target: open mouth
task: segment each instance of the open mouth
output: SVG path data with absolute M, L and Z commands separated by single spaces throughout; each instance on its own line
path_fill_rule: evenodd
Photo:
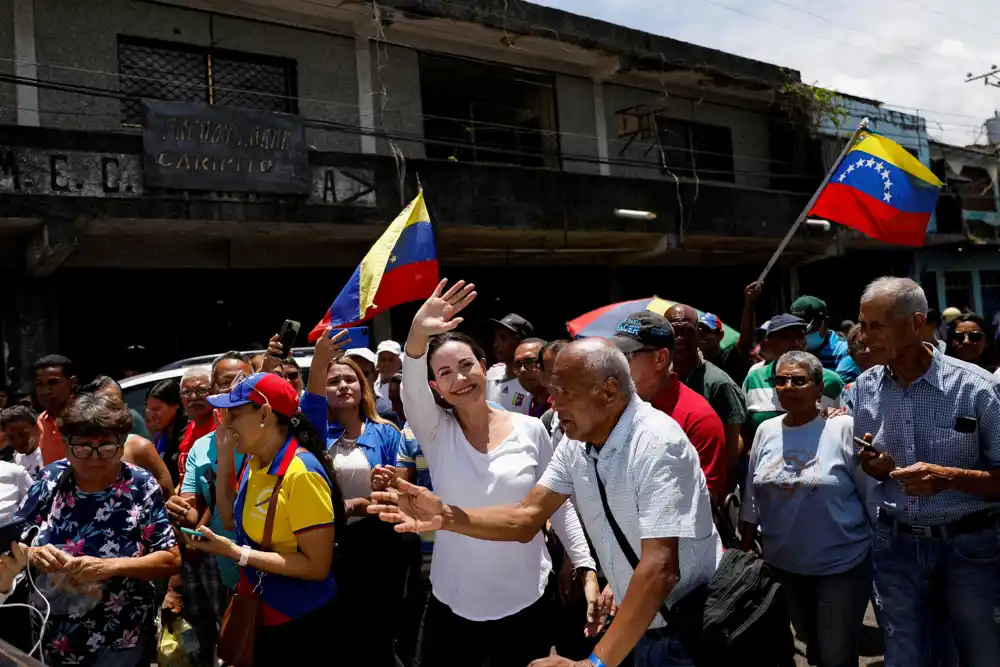
M 459 396 L 465 396 L 471 394 L 475 389 L 475 385 L 468 385 L 470 386 L 463 387 L 450 392 L 454 395 Z

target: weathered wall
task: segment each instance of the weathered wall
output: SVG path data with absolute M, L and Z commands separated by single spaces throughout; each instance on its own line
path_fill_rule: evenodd
M 559 75 L 555 77 L 556 93 L 556 105 L 560 135 L 560 146 L 563 157 L 562 165 L 565 171 L 594 174 L 599 173 L 598 154 L 598 145 L 596 136 L 596 122 L 593 98 L 593 82 L 588 79 Z M 591 158 L 590 160 L 573 160 L 571 156 Z
M 15 74 L 14 52 L 13 0 L 6 0 L 0 4 L 0 74 L 11 75 Z M 14 84 L 6 83 L 0 83 L 0 123 L 16 123 L 16 88 Z
M 655 141 L 633 141 L 626 151 L 627 138 L 618 138 L 617 132 L 616 112 L 636 105 L 647 105 L 664 110 L 668 117 L 727 127 L 731 128 L 734 157 L 735 183 L 743 186 L 763 188 L 769 187 L 769 159 L 767 118 L 764 114 L 715 104 L 705 101 L 699 103 L 692 100 L 672 97 L 659 92 L 616 85 L 604 85 L 605 112 L 608 131 L 609 159 L 649 163 L 649 168 L 642 164 L 612 165 L 611 174 L 617 176 L 670 179 L 669 175 L 660 173 Z
M 374 120 L 375 128 L 399 135 L 410 137 L 424 137 L 421 92 L 421 84 L 417 50 L 370 41 Z M 424 144 L 395 138 L 394 143 L 406 158 L 423 158 L 425 154 Z M 391 154 L 387 140 L 379 139 L 376 147 L 380 154 Z
M 98 3 L 81 3 L 74 0 L 46 0 L 36 3 L 35 13 L 37 53 L 40 79 L 117 90 L 117 38 L 119 34 L 206 46 L 213 43 L 220 48 L 295 59 L 297 65 L 300 114 L 304 116 L 358 125 L 357 82 L 353 40 L 340 37 L 257 22 L 127 0 L 103 0 Z M 40 89 L 40 102 L 43 126 L 95 130 L 120 130 L 121 109 L 119 100 Z M 311 129 L 307 136 L 309 143 L 319 150 L 359 151 L 360 140 L 356 134 Z

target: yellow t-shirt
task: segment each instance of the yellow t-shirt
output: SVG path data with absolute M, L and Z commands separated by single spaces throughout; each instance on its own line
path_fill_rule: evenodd
M 284 473 L 284 480 L 280 489 L 273 526 L 271 552 L 294 552 L 298 550 L 298 544 L 295 534 L 312 528 L 333 525 L 334 515 L 329 483 L 321 465 L 310 453 L 301 451 L 298 455 L 291 456 Z M 248 538 L 259 545 L 262 541 L 267 510 L 274 486 L 278 480 L 275 464 L 281 465 L 280 454 L 266 469 L 262 468 L 260 462 L 252 458 L 248 461 L 249 473 L 246 495 L 242 513 L 243 529 Z
M 240 544 L 246 544 L 248 538 L 258 549 L 262 540 L 269 502 L 279 475 L 284 475 L 275 510 L 270 551 L 288 553 L 298 551 L 297 533 L 332 525 L 334 520 L 331 485 L 322 466 L 314 455 L 298 447 L 294 439 L 290 439 L 270 464 L 265 466 L 251 457 L 242 476 L 235 510 Z M 237 592 L 248 595 L 260 584 L 259 593 L 264 603 L 264 625 L 274 625 L 284 623 L 324 605 L 336 596 L 336 585 L 331 575 L 319 582 L 269 574 L 262 577 L 253 567 L 242 567 Z

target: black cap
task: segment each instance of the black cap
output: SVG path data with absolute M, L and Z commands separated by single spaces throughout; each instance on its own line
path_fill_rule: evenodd
M 780 331 L 792 328 L 800 328 L 804 331 L 809 326 L 807 322 L 800 318 L 790 314 L 781 314 L 774 317 L 768 322 L 767 331 L 768 336 Z
M 522 340 L 532 337 L 534 332 L 532 324 L 524 318 L 514 313 L 509 313 L 499 320 L 493 319 L 488 320 L 495 325 L 507 329 L 515 334 Z
M 616 332 L 611 339 L 624 353 L 633 352 L 643 348 L 673 350 L 675 341 L 674 331 L 668 320 L 662 315 L 649 311 L 640 311 L 630 315 L 618 325 Z

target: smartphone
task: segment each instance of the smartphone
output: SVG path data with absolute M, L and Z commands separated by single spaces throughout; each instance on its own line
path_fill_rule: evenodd
M 873 453 L 877 455 L 883 453 L 872 444 L 862 438 L 854 437 L 854 441 L 858 447 L 862 450 L 867 451 Z
M 195 539 L 200 540 L 204 540 L 206 539 L 200 532 L 190 529 L 184 527 L 180 527 L 180 530 L 184 533 L 190 536 Z
M 285 319 L 279 333 L 279 344 L 280 342 L 283 358 L 291 354 L 292 348 L 299 332 L 301 326 L 298 321 L 290 320 Z
M 351 327 L 344 329 L 333 329 L 331 332 L 331 338 L 337 335 L 342 330 L 348 331 L 347 338 L 351 339 L 346 349 L 368 348 L 370 341 L 370 332 L 369 327 L 362 326 L 360 327 Z

